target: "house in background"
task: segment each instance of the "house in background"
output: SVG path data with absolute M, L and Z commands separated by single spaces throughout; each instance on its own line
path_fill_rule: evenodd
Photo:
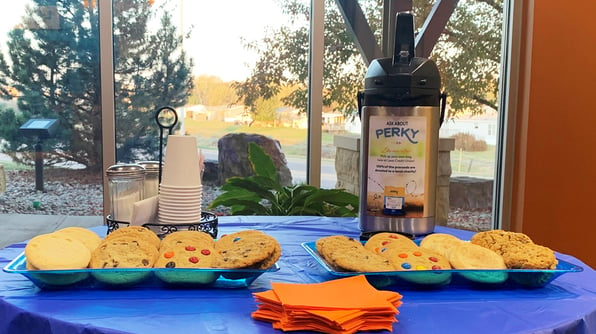
M 185 106 L 184 109 L 184 114 L 185 118 L 189 118 L 194 120 L 197 121 L 205 121 L 209 119 L 209 115 L 207 110 L 205 106 L 203 105 L 193 105 L 189 106 Z
M 216 106 L 194 105 L 184 107 L 184 114 L 186 118 L 190 118 L 197 121 L 221 121 L 239 124 L 248 124 L 252 120 L 243 105 L 228 105 Z
M 308 129 L 308 118 L 306 114 L 299 111 L 299 109 L 287 107 L 282 107 L 277 110 L 278 126 L 302 129 Z M 346 116 L 339 112 L 322 112 L 322 127 L 323 131 L 331 132 L 346 131 Z
M 191 105 L 178 109 L 179 114 L 183 113 L 185 118 L 189 118 L 198 121 L 221 121 L 234 124 L 284 127 L 302 129 L 308 129 L 308 118 L 305 113 L 301 113 L 299 109 L 291 107 L 281 107 L 276 110 L 276 120 L 269 122 L 253 122 L 252 116 L 243 105 L 227 105 L 217 106 Z M 328 132 L 340 132 L 346 130 L 346 116 L 339 112 L 322 112 L 322 130 Z
M 342 132 L 346 130 L 346 118 L 344 114 L 340 112 L 322 112 L 322 127 L 323 131 L 328 132 Z
M 496 145 L 497 141 L 497 130 L 498 114 L 495 112 L 486 112 L 480 115 L 465 114 L 461 115 L 456 118 L 449 119 L 444 121 L 440 128 L 439 135 L 442 138 L 448 138 L 459 133 L 463 133 L 473 135 L 476 139 L 485 141 L 489 145 Z
M 299 109 L 292 107 L 281 107 L 276 109 L 277 126 L 284 127 L 302 129 L 307 129 L 308 125 L 308 119 L 304 113 L 300 113 Z

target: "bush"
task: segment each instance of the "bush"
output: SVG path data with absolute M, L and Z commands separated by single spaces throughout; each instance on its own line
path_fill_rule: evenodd
M 474 135 L 467 133 L 459 133 L 450 137 L 455 139 L 455 150 L 461 150 L 471 152 L 478 152 L 485 151 L 489 148 L 485 140 L 478 140 Z

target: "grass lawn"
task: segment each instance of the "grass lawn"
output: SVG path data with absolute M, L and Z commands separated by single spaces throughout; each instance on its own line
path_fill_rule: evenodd
M 305 156 L 307 148 L 307 139 L 308 133 L 306 129 L 302 129 L 279 127 L 252 127 L 245 125 L 235 125 L 221 121 L 197 121 L 186 118 L 184 122 L 185 132 L 198 137 L 198 145 L 202 148 L 217 148 L 217 142 L 220 138 L 229 133 L 253 133 L 262 135 L 277 139 L 281 144 L 284 154 L 292 156 Z M 328 158 L 334 158 L 335 149 L 333 145 L 333 134 L 327 133 L 322 133 L 322 140 L 324 157 Z M 332 157 L 328 155 L 332 153 Z
M 2 160 L 1 162 L 0 160 L 0 165 L 2 165 L 3 169 L 8 171 L 9 170 L 14 171 L 27 170 L 31 170 L 35 168 L 32 166 L 25 165 L 16 163 L 9 160 Z
M 490 178 L 494 178 L 495 160 L 495 146 L 488 146 L 487 151 L 475 152 L 460 151 L 456 150 L 451 152 L 451 157 L 452 175 L 465 175 Z
M 229 133 L 254 133 L 264 135 L 279 140 L 283 151 L 286 156 L 305 157 L 307 152 L 307 139 L 308 133 L 306 129 L 282 128 L 251 127 L 244 125 L 235 125 L 221 121 L 197 121 L 187 118 L 184 122 L 185 131 L 197 137 L 199 147 L 207 149 L 217 149 L 217 140 Z M 494 178 L 495 152 L 495 146 L 488 146 L 487 151 L 477 152 L 471 152 L 455 150 L 451 152 L 452 175 L 464 175 L 489 178 Z M 334 133 L 323 132 L 322 137 L 322 154 L 324 159 L 335 159 L 335 148 L 333 144 Z M 33 167 L 17 164 L 8 160 L 4 160 L 0 162 L 5 170 L 14 170 L 33 169 Z
M 234 125 L 221 121 L 196 121 L 187 118 L 185 121 L 185 131 L 198 137 L 199 146 L 203 148 L 216 148 L 218 139 L 228 133 L 255 133 L 271 137 L 280 141 L 284 153 L 288 156 L 305 156 L 307 151 L 307 129 L 284 128 L 280 127 L 274 128 L 256 127 L 252 127 L 241 125 Z M 494 178 L 495 146 L 488 146 L 488 150 L 479 152 L 455 151 L 451 152 L 452 175 L 465 175 L 490 178 Z M 335 153 L 335 148 L 333 145 L 333 138 L 334 134 L 328 133 L 322 133 L 322 146 L 323 158 L 334 159 Z

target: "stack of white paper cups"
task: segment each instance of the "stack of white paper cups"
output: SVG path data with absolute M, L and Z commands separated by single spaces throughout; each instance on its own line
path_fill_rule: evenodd
M 170 135 L 168 138 L 167 147 L 165 153 L 161 184 L 159 185 L 158 206 L 158 221 L 163 224 L 194 224 L 200 222 L 201 217 L 202 189 L 200 159 L 195 137 L 188 136 Z

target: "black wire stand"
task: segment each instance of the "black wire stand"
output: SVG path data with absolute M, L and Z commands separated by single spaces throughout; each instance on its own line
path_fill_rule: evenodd
M 158 182 L 161 183 L 162 177 L 163 156 L 163 152 L 164 130 L 167 130 L 168 135 L 172 134 L 174 128 L 178 122 L 178 117 L 176 112 L 174 108 L 167 106 L 159 108 L 155 114 L 155 120 L 160 130 L 159 137 L 159 167 Z
M 158 237 L 162 238 L 171 233 L 177 231 L 198 231 L 208 233 L 215 239 L 218 234 L 218 220 L 217 215 L 209 212 L 201 212 L 201 218 L 199 222 L 190 224 L 163 224 L 156 222 L 151 222 L 141 225 L 144 227 L 156 233 Z M 163 153 L 164 133 L 167 129 L 167 134 L 171 135 L 175 126 L 178 121 L 178 117 L 174 108 L 166 106 L 158 109 L 154 116 L 160 130 L 159 137 L 159 167 L 158 182 L 161 183 L 163 160 Z M 106 216 L 106 224 L 108 228 L 107 233 L 108 234 L 122 227 L 130 226 L 130 222 L 125 222 L 112 219 L 111 215 Z
M 152 222 L 140 225 L 154 232 L 158 237 L 162 238 L 171 233 L 178 231 L 198 231 L 210 234 L 214 239 L 217 238 L 218 232 L 218 216 L 209 212 L 202 212 L 200 222 L 189 224 L 163 224 L 155 222 L 155 223 Z M 106 224 L 108 228 L 107 235 L 120 228 L 130 226 L 130 222 L 125 222 L 113 220 L 109 214 L 106 218 Z

